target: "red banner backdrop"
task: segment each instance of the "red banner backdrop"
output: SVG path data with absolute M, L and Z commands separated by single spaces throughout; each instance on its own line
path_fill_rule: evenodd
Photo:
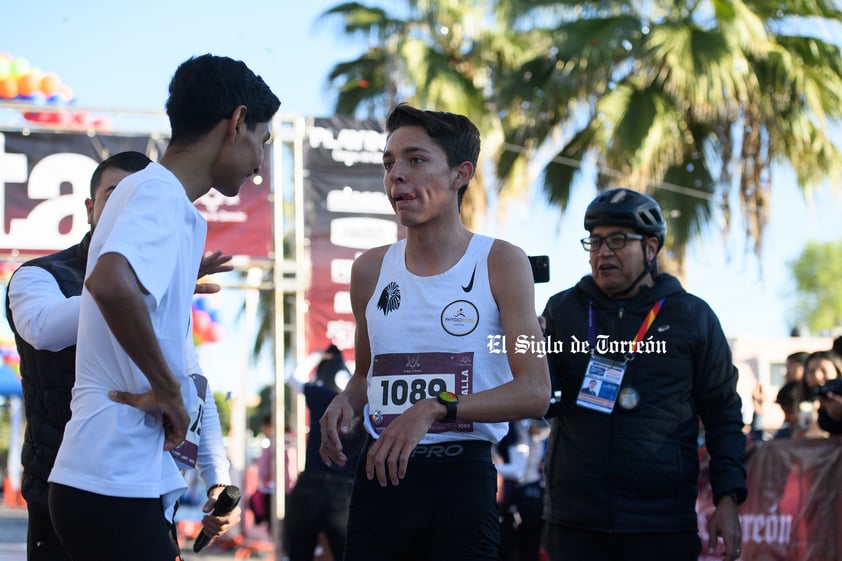
M 394 242 L 400 237 L 398 223 L 383 189 L 382 151 L 385 144 L 385 134 L 380 124 L 373 121 L 360 121 L 339 117 L 312 120 L 308 123 L 305 142 L 304 166 L 309 172 L 303 188 L 308 199 L 305 211 L 306 232 L 309 242 L 311 265 L 310 280 L 307 292 L 306 346 L 308 353 L 325 348 L 332 342 L 343 350 L 346 361 L 352 361 L 354 322 L 351 310 L 349 289 L 351 264 L 358 255 L 369 248 Z
M 153 161 L 163 152 L 167 140 L 148 135 L 124 136 L 105 134 L 88 135 L 83 133 L 29 133 L 0 131 L 0 217 L 3 228 L 0 232 L 0 259 L 19 260 L 63 249 L 79 242 L 89 228 L 84 203 L 90 192 L 90 177 L 98 163 L 108 156 L 127 149 L 146 153 Z M 257 182 L 249 181 L 243 186 L 238 197 L 225 198 L 213 190 L 195 203 L 208 221 L 207 248 L 258 259 L 269 259 L 273 248 L 269 166 L 264 164 Z M 272 160 L 268 151 L 265 162 Z
M 747 461 L 749 496 L 739 510 L 743 537 L 741 561 L 830 561 L 842 558 L 842 521 L 840 488 L 842 484 L 842 436 L 824 439 L 788 440 L 772 441 L 753 446 L 748 450 Z M 704 550 L 707 546 L 708 535 L 706 527 L 714 510 L 706 465 L 700 479 L 700 496 L 698 504 L 699 528 Z M 701 554 L 700 561 L 721 561 L 723 549 L 721 545 L 714 555 Z

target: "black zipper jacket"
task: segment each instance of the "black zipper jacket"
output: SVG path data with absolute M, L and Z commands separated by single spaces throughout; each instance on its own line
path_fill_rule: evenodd
M 587 275 L 574 287 L 550 297 L 544 311 L 549 337 L 563 343 L 563 351 L 548 355 L 554 389 L 562 390 L 561 400 L 547 413 L 555 418 L 545 461 L 546 492 L 545 519 L 551 523 L 599 531 L 622 533 L 694 531 L 698 528 L 695 507 L 699 469 L 698 435 L 700 421 L 704 425 L 714 500 L 731 493 L 740 503 L 746 497 L 745 438 L 742 429 L 741 402 L 736 390 L 737 376 L 729 346 L 716 316 L 704 301 L 684 291 L 677 279 L 667 274 L 659 274 L 653 287 L 645 287 L 629 300 L 611 300 Z M 575 342 L 588 342 L 589 306 L 593 309 L 594 329 L 602 356 L 623 361 L 623 352 L 610 352 L 609 343 L 633 341 L 647 314 L 661 297 L 666 300 L 643 339 L 648 344 L 628 362 L 621 388 L 635 388 L 640 403 L 630 411 L 617 404 L 609 415 L 575 405 L 591 354 L 575 348 Z

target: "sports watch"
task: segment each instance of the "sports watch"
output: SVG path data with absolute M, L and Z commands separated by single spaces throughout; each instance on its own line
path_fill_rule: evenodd
M 445 423 L 451 423 L 456 421 L 457 413 L 457 407 L 459 403 L 459 398 L 455 393 L 447 391 L 442 391 L 437 396 L 438 403 L 445 405 L 447 412 L 445 416 L 439 420 Z

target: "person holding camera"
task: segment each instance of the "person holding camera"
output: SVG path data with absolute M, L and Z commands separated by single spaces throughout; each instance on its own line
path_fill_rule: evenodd
M 807 393 L 817 399 L 819 403 L 817 418 L 818 426 L 823 430 L 831 434 L 842 434 L 842 357 L 833 350 L 811 352 L 805 363 L 804 385 Z
M 742 536 L 737 508 L 746 497 L 745 442 L 737 377 L 730 349 L 716 315 L 703 300 L 686 292 L 675 277 L 657 272 L 656 259 L 665 242 L 667 226 L 658 202 L 644 194 L 624 188 L 603 191 L 588 206 L 583 223 L 589 235 L 580 241 L 588 254 L 592 272 L 573 287 L 550 297 L 543 313 L 551 340 L 587 342 L 587 348 L 549 355 L 551 378 L 560 397 L 547 413 L 554 418 L 545 461 L 545 545 L 550 561 L 616 561 L 633 558 L 637 561 L 697 561 L 701 550 L 696 505 L 700 469 L 698 451 L 699 420 L 704 424 L 715 510 L 708 524 L 708 552 L 712 555 L 720 538 L 725 543 L 724 559 L 732 561 L 740 556 Z M 595 380 L 600 386 L 596 397 L 587 391 Z

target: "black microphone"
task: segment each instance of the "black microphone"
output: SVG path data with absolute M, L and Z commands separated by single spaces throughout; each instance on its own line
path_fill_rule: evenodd
M 228 514 L 237 506 L 241 498 L 241 490 L 236 486 L 230 485 L 225 487 L 218 497 L 211 513 L 210 514 L 214 516 L 220 516 Z M 196 554 L 207 545 L 212 540 L 208 535 L 201 531 L 194 541 L 193 550 Z

